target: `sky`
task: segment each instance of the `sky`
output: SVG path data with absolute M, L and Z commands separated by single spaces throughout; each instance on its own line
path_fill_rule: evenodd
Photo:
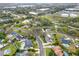
M 0 0 L 0 3 L 79 3 L 79 0 Z

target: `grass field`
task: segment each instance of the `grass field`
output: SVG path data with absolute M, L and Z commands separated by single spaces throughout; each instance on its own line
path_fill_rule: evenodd
M 46 52 L 46 56 L 55 56 L 54 51 L 52 49 L 48 48 L 45 49 Z

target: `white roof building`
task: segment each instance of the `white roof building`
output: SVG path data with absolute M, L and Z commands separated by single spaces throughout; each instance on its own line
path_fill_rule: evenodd
M 1 44 L 0 43 L 0 48 L 3 48 L 5 46 Z
M 6 36 L 9 38 L 12 38 L 14 36 L 10 34 Z
M 68 17 L 69 15 L 70 14 L 64 13 L 60 15 L 63 17 Z
M 30 20 L 25 20 L 21 23 L 25 24 L 30 22 Z
M 77 14 L 71 13 L 63 13 L 62 12 L 61 17 L 69 17 L 67 16 L 72 17 L 74 17 L 72 18 L 79 16 Z
M 39 13 L 33 12 L 29 12 L 29 14 L 37 15 Z
M 41 11 L 45 11 L 50 9 L 48 8 L 47 8 L 38 9 Z
M 75 14 L 71 13 L 73 14 L 70 14 L 70 17 L 77 17 L 79 15 Z

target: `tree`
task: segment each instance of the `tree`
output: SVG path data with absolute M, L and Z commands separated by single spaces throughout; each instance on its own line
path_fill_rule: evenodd
M 0 39 L 5 39 L 6 34 L 4 32 L 0 32 Z
M 77 49 L 75 54 L 77 55 L 75 56 L 79 56 L 79 49 Z

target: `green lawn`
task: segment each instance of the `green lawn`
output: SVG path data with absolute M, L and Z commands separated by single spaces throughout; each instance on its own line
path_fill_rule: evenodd
M 46 52 L 46 56 L 55 56 L 54 51 L 50 48 L 46 48 L 45 51 Z
M 34 48 L 38 48 L 38 45 L 36 41 L 32 41 L 33 47 Z
M 56 35 L 57 40 L 58 39 L 59 39 L 63 37 L 63 35 L 58 33 Z

